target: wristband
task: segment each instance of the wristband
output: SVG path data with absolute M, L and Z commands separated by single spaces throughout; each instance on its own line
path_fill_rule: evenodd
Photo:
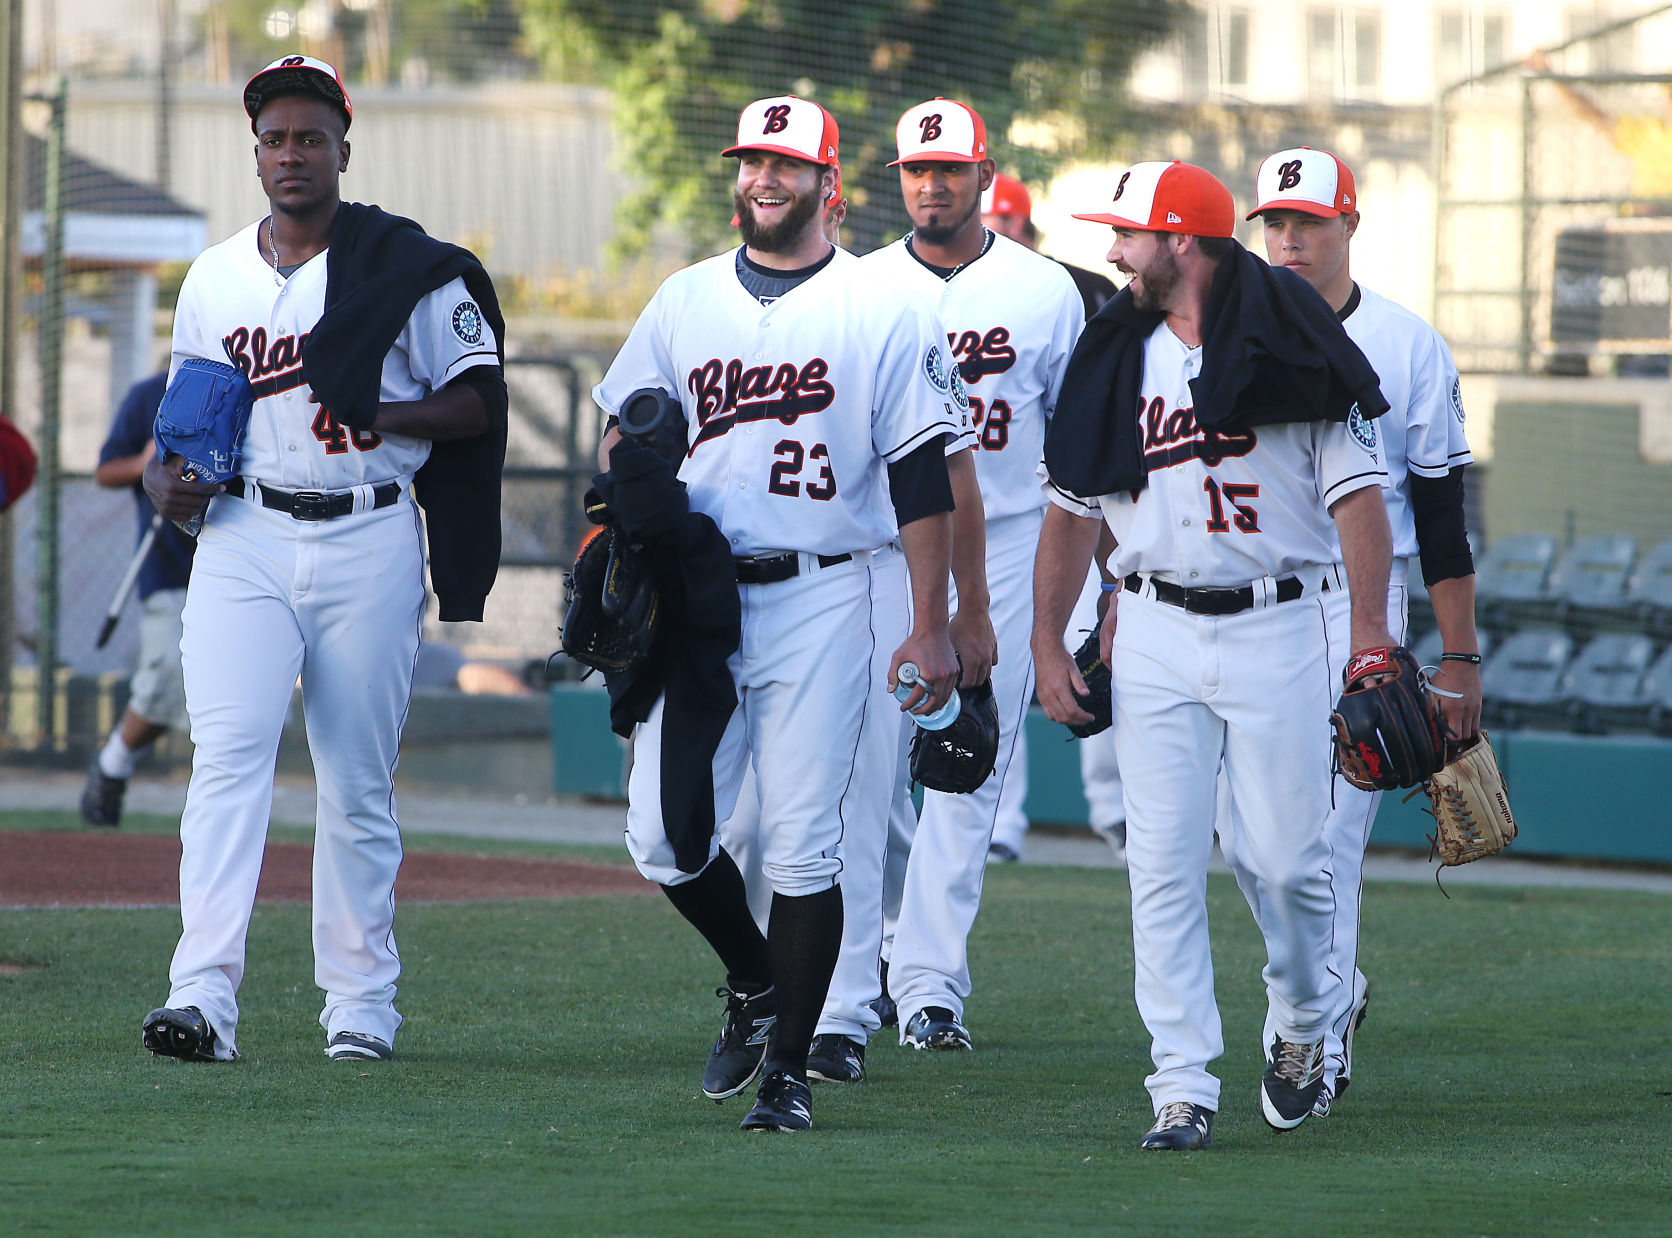
M 1444 652 L 1441 656 L 1441 661 L 1457 661 L 1479 666 L 1482 662 L 1482 655 L 1478 653 Z
M 1117 592 L 1123 587 L 1122 582 L 1116 582 L 1100 581 L 1100 590 L 1104 593 L 1112 593 Z

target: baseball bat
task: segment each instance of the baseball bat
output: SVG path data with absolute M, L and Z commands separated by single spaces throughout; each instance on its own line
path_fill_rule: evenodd
M 153 517 L 151 525 L 142 538 L 120 582 L 113 600 L 107 612 L 95 643 L 95 649 L 101 649 L 106 645 L 119 621 L 122 610 L 136 583 L 138 575 L 144 560 L 154 544 L 163 519 L 160 514 Z

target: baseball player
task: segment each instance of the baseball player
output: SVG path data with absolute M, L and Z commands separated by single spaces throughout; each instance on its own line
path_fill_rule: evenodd
M 1109 568 L 1124 584 L 1101 629 L 1113 675 L 1116 742 L 1125 795 L 1138 1008 L 1151 1034 L 1155 1070 L 1147 1081 L 1157 1121 L 1139 1142 L 1146 1150 L 1208 1147 L 1220 1086 L 1207 1067 L 1223 1050 L 1208 938 L 1204 879 L 1213 836 L 1217 773 L 1223 762 L 1241 857 L 1272 913 L 1262 919 L 1271 1025 L 1260 1097 L 1262 1116 L 1275 1129 L 1291 1129 L 1309 1116 L 1322 1086 L 1327 944 L 1333 922 L 1324 827 L 1329 808 L 1327 720 L 1337 688 L 1332 610 L 1350 605 L 1354 649 L 1388 646 L 1385 598 L 1391 551 L 1374 417 L 1386 410 L 1372 370 L 1316 292 L 1290 272 L 1273 271 L 1234 242 L 1232 194 L 1206 170 L 1183 163 L 1143 162 L 1121 175 L 1111 211 L 1076 216 L 1114 228 L 1110 259 L 1130 282 L 1088 327 L 1075 350 L 1045 445 L 1048 509 L 1037 555 L 1034 645 L 1040 702 L 1056 722 L 1085 722 L 1084 685 L 1062 643 L 1064 623 L 1084 580 L 1102 521 L 1116 542 Z
M 269 814 L 277 743 L 298 675 L 318 787 L 314 861 L 313 943 L 328 1055 L 335 1059 L 388 1059 L 402 1018 L 394 1006 L 399 963 L 393 932 L 393 887 L 402 852 L 391 786 L 424 612 L 424 546 L 414 490 L 428 510 L 430 560 L 442 621 L 478 619 L 498 562 L 498 481 L 503 458 L 505 401 L 498 310 L 491 283 L 473 257 L 374 207 L 341 203 L 338 180 L 349 164 L 351 103 L 334 68 L 318 60 L 293 55 L 256 73 L 243 92 L 269 215 L 198 256 L 181 287 L 173 334 L 173 367 L 190 358 L 228 359 L 246 371 L 256 395 L 238 476 L 224 486 L 183 480 L 179 455 L 145 465 L 144 486 L 165 519 L 184 520 L 207 508 L 183 615 L 182 660 L 195 756 L 181 828 L 181 938 L 171 965 L 169 1001 L 144 1019 L 143 1042 L 156 1055 L 226 1061 L 238 1056 L 238 991 Z
M 1124 808 L 1112 733 L 1106 730 L 1078 741 L 1083 788 L 1089 806 L 1091 830 L 1110 845 L 1118 861 L 1124 860 Z M 1021 180 L 999 173 L 982 196 L 982 223 L 988 229 L 1037 251 L 1040 233 L 1031 218 L 1031 195 Z M 1008 863 L 1021 858 L 1029 823 L 1021 806 L 1026 792 L 1026 746 L 1019 749 L 1013 762 L 1019 768 L 1006 780 L 988 859 Z M 1084 596 L 1076 607 L 1068 629 L 1068 645 L 1078 647 L 1079 634 L 1094 629 L 1103 612 L 1098 586 L 1110 591 L 1116 586 L 1102 581 L 1095 570 L 1088 575 Z M 1114 283 L 1101 274 L 1055 259 L 1068 272 L 1081 296 L 1087 320 L 1117 293 Z M 1106 559 L 1107 548 L 1096 557 L 1099 565 Z
M 762 1078 L 744 1130 L 800 1131 L 812 1126 L 806 1058 L 843 939 L 842 850 L 848 832 L 883 830 L 882 816 L 846 818 L 847 792 L 866 778 L 861 724 L 879 697 L 868 671 L 881 630 L 899 619 L 875 613 L 874 558 L 897 534 L 911 575 L 912 626 L 890 656 L 886 686 L 910 660 L 924 677 L 903 705 L 921 713 L 940 707 L 954 687 L 958 668 L 946 627 L 953 499 L 944 458 L 946 440 L 967 428 L 936 326 L 924 306 L 886 291 L 823 234 L 824 212 L 833 199 L 839 135 L 830 113 L 810 101 L 784 95 L 751 102 L 738 119 L 735 200 L 744 245 L 675 274 L 658 289 L 593 395 L 612 416 L 638 388 L 678 392 L 690 447 L 678 471 L 692 510 L 711 518 L 733 554 L 742 616 L 740 649 L 727 661 L 738 699 L 712 759 L 713 819 L 722 822 L 733 812 L 745 766 L 753 767 L 761 806 L 762 865 L 775 891 L 764 936 L 749 913 L 743 878 L 715 831 L 700 872 L 681 871 L 669 834 L 688 825 L 663 816 L 664 765 L 675 769 L 689 748 L 686 735 L 664 734 L 668 698 L 658 699 L 634 737 L 626 842 L 636 864 L 711 945 L 727 970 L 727 1015 L 704 1074 L 704 1094 L 721 1101 Z M 620 432 L 611 427 L 600 450 L 608 463 Z
M 962 796 L 927 790 L 909 861 L 890 962 L 889 991 L 898 1008 L 902 1042 L 920 1049 L 968 1049 L 972 1040 L 962 1021 L 970 986 L 966 941 L 978 910 L 985 866 L 1002 792 L 1013 768 L 1032 691 L 1030 581 L 1043 505 L 1037 475 L 1046 429 L 1070 351 L 1085 321 L 1081 300 L 1063 267 L 983 227 L 979 201 L 995 175 L 984 124 L 973 108 L 941 97 L 906 110 L 896 125 L 901 191 L 914 228 L 905 237 L 860 262 L 876 281 L 912 290 L 935 308 L 966 388 L 978 434 L 976 469 L 985 516 L 986 597 L 978 598 L 983 625 L 990 613 L 999 652 L 991 676 L 1000 719 L 1000 746 L 994 774 L 978 791 Z M 954 626 L 963 618 L 964 589 L 959 588 Z
M 1474 617 L 1474 577 L 1463 508 L 1463 469 L 1473 460 L 1465 437 L 1458 373 L 1447 346 L 1436 331 L 1411 312 L 1353 281 L 1349 249 L 1361 217 L 1352 171 L 1330 152 L 1300 147 L 1274 153 L 1261 164 L 1256 180 L 1256 207 L 1247 218 L 1260 218 L 1269 263 L 1294 271 L 1320 292 L 1374 367 L 1391 410 L 1378 422 L 1389 479 L 1384 495 L 1394 540 L 1387 613 L 1388 628 L 1404 644 L 1407 628 L 1406 561 L 1418 556 L 1444 642 L 1443 661 L 1431 681 L 1450 734 L 1464 740 L 1478 733 L 1482 698 L 1479 646 Z M 1332 980 L 1323 1086 L 1313 1112 L 1322 1117 L 1350 1084 L 1354 1033 L 1368 1003 L 1369 984 L 1356 965 L 1363 857 L 1380 797 L 1336 778 L 1326 831 L 1335 911 L 1326 975 Z M 1239 862 L 1234 829 L 1221 821 L 1221 845 L 1258 918 L 1263 913 L 1250 872 Z M 1331 636 L 1338 650 L 1347 643 L 1344 630 Z
M 139 757 L 170 729 L 185 730 L 188 725 L 180 659 L 181 617 L 195 542 L 167 521 L 158 523 L 155 537 L 140 566 L 136 589 L 141 605 L 139 657 L 124 714 L 91 764 L 80 800 L 81 818 L 90 825 L 115 828 L 120 822 L 125 790 Z M 167 376 L 161 373 L 135 383 L 119 406 L 93 477 L 104 488 L 132 488 L 139 511 L 141 542 L 151 528 L 156 515 L 141 483 L 144 468 L 155 452 L 152 430 Z

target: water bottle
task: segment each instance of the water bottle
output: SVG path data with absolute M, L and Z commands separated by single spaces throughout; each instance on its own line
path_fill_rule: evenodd
M 951 724 L 959 715 L 962 706 L 959 695 L 955 689 L 945 704 L 937 710 L 927 715 L 907 714 L 919 728 L 932 731 L 943 729 Z M 906 661 L 899 668 L 897 674 L 897 686 L 894 690 L 895 697 L 903 703 L 911 694 L 913 686 L 920 680 L 920 671 L 916 664 Z

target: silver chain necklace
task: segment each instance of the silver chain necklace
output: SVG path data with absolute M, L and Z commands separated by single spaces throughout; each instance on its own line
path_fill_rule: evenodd
M 283 288 L 284 280 L 280 271 L 279 252 L 277 248 L 273 220 L 270 214 L 267 223 L 267 229 L 271 261 L 276 285 Z

